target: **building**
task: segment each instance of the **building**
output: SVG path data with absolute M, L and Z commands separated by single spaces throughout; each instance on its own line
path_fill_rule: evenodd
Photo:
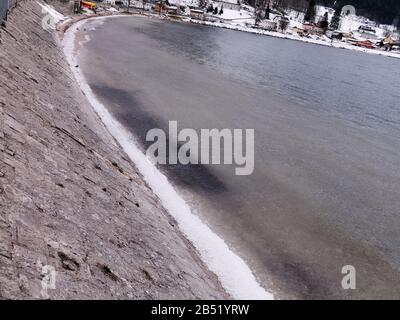
M 302 36 L 306 33 L 304 33 L 304 29 L 300 28 L 296 26 L 292 28 L 292 32 L 295 33 L 296 33 L 301 36 Z
M 178 14 L 178 8 L 175 6 L 168 6 L 166 7 L 167 13 L 167 14 L 176 15 Z
M 279 15 L 275 16 L 273 21 L 276 23 L 276 29 L 282 32 L 284 32 L 288 27 L 290 23 L 290 22 L 289 18 L 285 16 L 284 16 Z
M 303 29 L 306 34 L 315 35 L 322 35 L 326 32 L 325 31 L 323 28 L 316 26 L 318 25 L 308 23 L 304 23 L 306 24 L 303 24 Z
M 192 8 L 190 8 L 190 17 L 194 19 L 200 20 L 204 20 L 205 19 L 205 15 L 203 10 Z
M 276 31 L 277 29 L 277 22 L 272 20 L 268 20 L 264 19 L 259 22 L 258 27 L 261 29 L 269 31 Z
M 387 51 L 392 51 L 394 47 L 399 47 L 400 45 L 400 41 L 394 37 L 390 36 L 387 36 L 383 41 L 384 45 L 384 49 Z
M 361 25 L 360 27 L 359 25 L 358 32 L 363 33 L 365 33 L 376 34 L 376 30 L 374 29 L 370 26 L 365 25 Z
M 228 9 L 233 10 L 240 11 L 241 5 L 239 1 L 235 0 L 226 0 L 222 1 L 216 0 L 218 1 L 214 1 L 214 5 L 215 4 L 219 7 L 223 6 L 224 9 Z

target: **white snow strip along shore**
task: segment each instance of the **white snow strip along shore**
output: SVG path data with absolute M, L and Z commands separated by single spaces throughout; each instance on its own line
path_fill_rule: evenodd
M 181 21 L 191 22 L 189 23 L 211 26 L 218 27 L 232 30 L 245 32 L 285 39 L 289 40 L 293 40 L 316 45 L 320 45 L 340 49 L 344 49 L 372 54 L 394 58 L 400 59 L 400 53 L 396 52 L 389 52 L 381 50 L 364 48 L 355 46 L 344 42 L 338 41 L 329 42 L 329 41 L 315 39 L 302 37 L 291 34 L 288 34 L 270 31 L 243 26 L 220 22 L 213 22 L 197 20 L 187 18 L 187 19 Z
M 234 299 L 245 299 L 270 300 L 274 298 L 272 294 L 261 287 L 250 269 L 240 257 L 230 250 L 226 243 L 196 216 L 192 212 L 187 203 L 182 199 L 168 180 L 145 155 L 138 147 L 133 136 L 113 117 L 103 104 L 98 101 L 79 69 L 73 66 L 78 65 L 75 49 L 75 38 L 77 30 L 89 20 L 84 20 L 74 24 L 66 33 L 63 40 L 64 51 L 66 55 L 72 71 L 81 88 L 91 104 L 109 131 L 120 144 L 126 153 L 135 164 L 148 184 L 159 198 L 166 209 L 178 222 L 180 229 L 196 248 L 209 269 L 218 276 L 223 287 Z M 105 19 L 110 17 L 98 17 L 93 19 Z

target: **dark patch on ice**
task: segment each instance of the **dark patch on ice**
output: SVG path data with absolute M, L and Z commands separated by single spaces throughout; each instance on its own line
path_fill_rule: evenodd
M 89 84 L 93 91 L 100 99 L 104 99 L 109 110 L 117 120 L 121 122 L 129 131 L 133 133 L 143 150 L 146 150 L 153 142 L 146 142 L 146 135 L 148 131 L 154 128 L 159 128 L 168 133 L 168 124 L 154 115 L 150 114 L 143 110 L 139 99 L 129 92 L 120 89 L 98 84 Z M 179 185 L 192 189 L 198 192 L 209 193 L 222 193 L 227 191 L 225 184 L 213 174 L 210 171 L 205 165 L 196 165 L 190 164 L 186 165 L 179 164 L 175 165 L 158 165 L 159 169 L 168 175 L 167 176 Z

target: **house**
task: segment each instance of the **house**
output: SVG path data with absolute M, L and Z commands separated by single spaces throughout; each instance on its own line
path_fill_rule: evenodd
M 339 30 L 338 32 L 340 32 L 343 36 L 343 38 L 353 38 L 354 34 L 351 32 L 343 31 Z
M 168 13 L 173 14 L 179 13 L 179 8 L 172 6 L 171 6 L 166 3 L 162 1 L 157 1 L 159 2 L 153 2 L 153 5 L 151 6 L 151 10 L 157 13 L 162 14 Z
M 324 29 L 319 27 L 315 24 L 308 23 L 304 23 L 303 26 L 304 31 L 306 34 L 315 35 L 322 35 L 326 32 L 325 31 Z
M 81 6 L 82 8 L 86 8 L 90 10 L 95 10 L 97 6 L 96 3 L 88 1 L 81 1 Z
M 277 26 L 277 30 L 281 31 L 281 32 L 285 31 L 288 27 L 290 22 L 289 18 L 285 16 L 278 15 L 274 17 L 274 22 L 276 22 Z
M 223 6 L 224 9 L 226 9 L 240 11 L 241 6 L 239 1 L 235 0 L 225 0 L 219 1 L 221 0 L 217 0 L 213 2 L 219 7 Z
M 388 36 L 383 40 L 384 48 L 387 51 L 392 51 L 393 47 L 397 47 L 400 46 L 400 41 L 398 40 L 394 37 Z
M 339 40 L 339 41 L 343 40 L 344 36 L 343 33 L 339 32 L 333 32 L 331 36 L 331 39 L 334 40 Z
M 360 38 L 371 40 L 377 40 L 378 38 L 377 33 L 376 35 L 376 30 L 374 29 L 370 26 L 365 25 L 361 25 L 358 29 L 358 34 Z
M 277 23 L 276 21 L 264 19 L 265 20 L 260 21 L 258 25 L 259 28 L 264 30 L 271 31 L 276 31 L 277 29 Z
M 376 30 L 374 29 L 370 26 L 365 25 L 361 25 L 360 27 L 359 25 L 358 32 L 361 33 L 367 33 L 376 34 Z
M 200 9 L 190 8 L 190 17 L 194 19 L 200 20 L 204 20 L 205 19 L 205 15 L 203 10 Z
M 292 28 L 292 32 L 295 33 L 296 33 L 300 36 L 304 36 L 305 34 L 305 30 L 296 26 Z
M 178 8 L 175 6 L 167 6 L 166 8 L 167 14 L 176 15 L 178 14 Z
M 375 42 L 378 38 L 379 37 L 375 34 L 371 33 L 367 33 L 363 32 L 364 33 L 359 33 L 358 37 L 359 36 L 361 38 L 369 40 L 375 40 Z
M 151 10 L 159 13 L 163 13 L 165 11 L 166 7 L 160 2 L 158 3 L 153 4 L 152 8 L 153 9 Z

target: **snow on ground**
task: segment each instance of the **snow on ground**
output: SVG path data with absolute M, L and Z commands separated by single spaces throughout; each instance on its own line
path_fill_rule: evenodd
M 37 2 L 40 6 L 42 9 L 42 13 L 46 14 L 46 15 L 52 20 L 47 23 L 55 24 L 54 25 L 58 23 L 67 19 L 67 17 L 57 11 L 51 6 L 46 4 L 42 4 L 38 2 Z
M 352 32 L 357 31 L 360 26 L 370 26 L 374 29 L 375 29 L 377 37 L 380 38 L 384 38 L 386 33 L 389 31 L 390 32 L 394 32 L 395 30 L 394 26 L 386 25 L 379 25 L 372 21 L 364 17 L 353 15 L 348 15 L 343 17 L 342 17 L 339 28 L 342 31 L 348 32 Z
M 198 7 L 200 1 L 198 0 L 169 0 L 169 3 L 172 5 L 176 5 L 174 6 L 181 5 L 185 5 L 189 6 Z
M 239 25 L 254 24 L 255 20 L 254 19 L 254 15 L 245 10 L 239 10 L 223 9 L 223 13 L 221 15 L 217 14 L 212 16 L 214 17 L 235 25 Z
M 219 27 L 258 34 L 271 36 L 284 39 L 294 40 L 320 45 L 328 46 L 342 49 L 346 49 L 378 55 L 386 56 L 394 58 L 400 58 L 400 52 L 388 52 L 380 50 L 374 49 L 368 49 L 354 46 L 348 43 L 340 41 L 331 41 L 326 37 L 319 37 L 315 36 L 308 38 L 299 36 L 295 34 L 275 32 L 243 26 L 240 26 L 229 23 L 223 22 L 214 22 L 195 20 L 187 20 L 193 23 L 206 25 Z

